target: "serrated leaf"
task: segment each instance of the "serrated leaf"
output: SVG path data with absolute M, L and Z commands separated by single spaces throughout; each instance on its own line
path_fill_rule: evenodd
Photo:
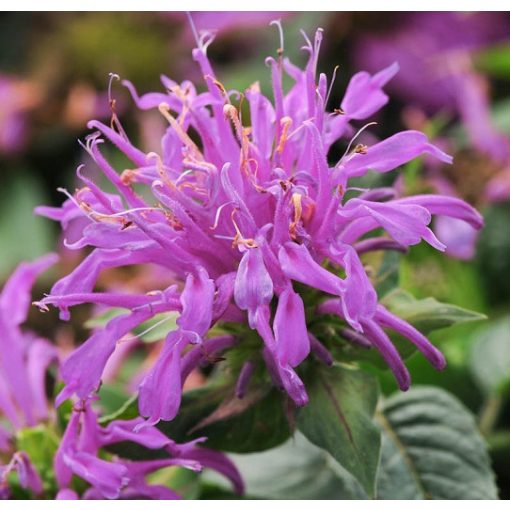
M 377 417 L 383 431 L 383 444 L 380 470 L 377 487 L 377 497 L 381 499 L 497 499 L 497 490 L 484 441 L 478 431 L 473 416 L 457 399 L 440 388 L 425 387 L 415 387 L 406 393 L 400 393 L 385 402 L 381 413 Z
M 353 477 L 342 468 L 326 451 L 313 445 L 301 433 L 297 433 L 281 446 L 264 452 L 248 454 L 232 454 L 230 457 L 238 468 L 245 483 L 247 498 L 266 499 L 288 499 L 292 500 L 311 499 L 338 499 L 347 500 L 368 498 L 363 490 Z M 215 472 L 207 472 L 204 479 L 223 489 L 228 489 L 228 483 Z
M 401 289 L 396 289 L 385 297 L 382 302 L 390 311 L 408 322 L 425 334 L 435 330 L 448 327 L 455 324 L 486 319 L 485 315 L 450 304 L 442 303 L 431 297 L 419 300 L 415 299 L 412 295 Z
M 380 451 L 380 432 L 372 420 L 379 393 L 377 381 L 372 375 L 362 371 L 341 366 L 335 365 L 331 367 L 319 367 L 305 379 L 310 400 L 308 405 L 298 411 L 297 426 L 309 441 L 328 452 L 340 465 L 357 479 L 369 496 L 373 496 Z
M 476 334 L 476 339 L 473 344 L 470 359 L 470 367 L 474 377 L 487 394 L 496 393 L 503 395 L 510 391 L 510 316 L 506 316 L 489 324 Z

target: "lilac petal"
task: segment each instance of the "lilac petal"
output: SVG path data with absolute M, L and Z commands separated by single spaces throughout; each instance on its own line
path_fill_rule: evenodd
M 74 243 L 65 243 L 66 247 L 70 249 L 80 249 L 86 246 L 92 246 L 98 248 L 112 249 L 117 248 L 140 249 L 154 244 L 154 241 L 149 238 L 145 233 L 137 229 L 130 228 L 126 230 L 120 222 L 116 224 L 101 222 L 96 222 L 88 225 L 83 229 L 83 233 L 80 239 Z
M 494 159 L 503 162 L 507 161 L 510 156 L 510 150 L 508 146 L 508 141 L 505 135 L 497 129 L 492 119 L 490 100 L 488 92 L 487 79 L 473 72 L 458 73 L 450 78 L 456 84 L 456 98 L 462 119 L 472 143 L 476 147 L 483 152 L 487 153 Z
M 55 347 L 45 340 L 37 339 L 30 344 L 27 355 L 27 370 L 32 393 L 34 407 L 34 411 L 38 420 L 45 420 L 48 416 L 48 404 L 46 394 L 46 374 L 50 364 L 58 360 L 58 353 Z
M 116 443 L 124 441 L 131 441 L 151 449 L 163 449 L 173 443 L 167 436 L 154 427 L 146 427 L 136 432 L 134 431 L 135 427 L 144 421 L 140 418 L 136 418 L 132 420 L 116 420 L 108 424 L 100 433 L 100 441 L 102 446 Z
M 31 300 L 31 290 L 37 277 L 48 268 L 56 263 L 58 259 L 57 254 L 48 254 L 32 262 L 25 262 L 20 264 L 6 283 L 0 295 L 0 312 L 5 314 L 11 324 L 18 325 L 26 320 Z
M 23 414 L 25 423 L 30 426 L 36 425 L 33 406 L 33 398 L 29 383 L 27 369 L 25 362 L 23 345 L 22 334 L 14 325 L 9 322 L 8 317 L 3 310 L 0 310 L 0 372 L 7 386 L 7 392 L 0 391 L 0 403 L 15 419 L 14 423 L 19 423 L 15 416 L 17 413 L 12 411 L 12 402 L 16 404 Z
M 147 162 L 147 155 L 135 147 L 127 140 L 112 129 L 101 122 L 96 120 L 88 121 L 87 127 L 90 129 L 97 129 L 110 141 L 114 144 L 134 163 L 139 166 L 144 166 Z
M 73 412 L 72 414 L 60 443 L 59 447 L 55 455 L 53 469 L 54 467 L 55 477 L 60 488 L 67 488 L 71 483 L 73 472 L 65 461 L 65 457 L 68 453 L 73 451 L 78 441 L 80 422 L 80 412 Z
M 234 289 L 234 298 L 238 307 L 243 310 L 247 310 L 249 314 L 250 326 L 253 327 L 254 317 L 256 310 L 260 307 L 269 304 L 273 296 L 273 282 L 265 266 L 260 248 L 251 248 L 245 252 L 240 262 L 236 277 Z
M 397 251 L 405 253 L 409 250 L 404 246 L 389 238 L 385 237 L 373 237 L 371 238 L 365 239 L 354 244 L 354 247 L 358 255 L 361 255 L 372 251 L 385 250 L 392 250 Z
M 139 388 L 139 411 L 142 416 L 149 418 L 148 424 L 155 424 L 160 420 L 169 421 L 175 417 L 180 406 L 182 389 L 181 372 L 181 353 L 187 343 L 180 336 L 180 332 L 172 332 L 165 341 L 164 346 L 155 365 L 145 377 Z
M 13 400 L 14 395 L 12 393 L 9 383 L 9 379 L 0 371 L 0 411 L 7 419 L 14 429 L 22 428 L 23 424 L 22 419 L 17 409 Z
M 347 161 L 341 165 L 341 172 L 349 178 L 362 176 L 366 174 L 368 170 L 372 170 L 383 173 L 394 169 L 425 153 L 432 155 L 442 161 L 448 163 L 452 163 L 452 158 L 433 145 L 428 142 L 428 138 L 423 133 L 416 131 L 403 131 L 387 139 L 368 148 L 366 153 L 356 153 L 348 156 Z
M 79 500 L 79 496 L 78 495 L 75 491 L 68 488 L 64 488 L 59 490 L 57 494 L 55 499 L 58 500 Z
M 100 273 L 105 269 L 135 264 L 150 263 L 153 259 L 155 253 L 150 250 L 145 250 L 138 252 L 130 252 L 116 249 L 112 250 L 96 249 L 72 272 L 67 276 L 58 281 L 51 290 L 51 296 L 58 296 L 83 292 L 88 293 L 92 291 L 98 278 Z M 67 320 L 69 316 L 68 312 L 64 306 L 61 310 L 63 320 Z
M 377 311 L 375 319 L 379 325 L 393 329 L 410 340 L 430 362 L 436 369 L 440 370 L 444 369 L 446 365 L 446 361 L 442 353 L 422 334 L 407 322 L 392 314 L 381 305 L 379 305 Z
M 368 339 L 378 350 L 394 375 L 401 390 L 406 391 L 410 385 L 410 375 L 401 358 L 400 355 L 390 339 L 379 325 L 375 322 L 371 320 L 369 321 L 364 321 L 363 324 L 364 330 Z
M 478 230 L 482 228 L 484 224 L 483 216 L 471 206 L 464 201 L 455 197 L 439 195 L 415 195 L 394 201 L 394 203 L 403 204 L 414 204 L 425 208 L 433 215 L 446 216 L 462 220 Z
M 14 455 L 15 468 L 17 472 L 20 485 L 24 488 L 31 490 L 34 494 L 39 495 L 43 493 L 43 486 L 42 481 L 38 473 L 29 458 L 25 452 L 19 452 Z
M 332 355 L 326 348 L 313 334 L 309 333 L 309 337 L 310 341 L 311 349 L 314 355 L 322 362 L 327 366 L 331 366 L 335 360 Z
M 352 77 L 349 83 L 340 107 L 350 119 L 360 120 L 369 117 L 387 103 L 389 97 L 382 91 L 382 87 L 397 73 L 399 68 L 396 62 L 373 76 L 366 72 L 359 72 Z
M 203 267 L 199 267 L 196 272 L 188 275 L 184 289 L 181 295 L 182 311 L 181 315 L 177 320 L 177 324 L 184 330 L 196 332 L 200 338 L 209 330 L 212 319 L 213 302 L 215 289 L 213 280 L 209 279 L 207 272 Z
M 440 241 L 446 245 L 446 252 L 449 256 L 463 260 L 469 260 L 473 258 L 475 254 L 475 247 L 477 239 L 477 231 L 470 225 L 462 220 L 444 216 L 440 216 L 435 221 L 435 230 Z
M 341 296 L 345 289 L 345 282 L 322 267 L 314 261 L 307 248 L 303 245 L 299 245 L 295 243 L 287 243 L 280 248 L 278 255 L 283 270 L 288 277 L 292 279 L 331 294 Z
M 96 488 L 102 495 L 105 499 L 115 499 L 119 498 L 122 488 L 126 486 L 128 482 L 126 467 L 118 463 L 106 461 L 98 458 L 94 455 L 84 452 L 75 452 L 71 454 L 64 453 L 63 461 L 74 474 L 82 478 Z
M 236 338 L 230 335 L 226 335 L 207 340 L 193 348 L 184 355 L 181 362 L 181 378 L 183 385 L 189 375 L 201 362 L 206 361 L 214 362 L 214 357 L 217 352 L 232 346 L 237 342 Z
M 104 328 L 95 333 L 66 359 L 61 368 L 61 376 L 66 384 L 65 390 L 57 399 L 57 405 L 61 404 L 63 397 L 75 392 L 80 398 L 86 398 L 98 388 L 106 363 L 115 349 L 117 342 L 134 328 L 160 312 L 170 309 L 167 305 L 155 305 L 150 307 L 138 308 L 131 313 L 116 317 L 109 321 Z
M 283 365 L 289 364 L 290 366 L 294 367 L 301 363 L 308 355 L 310 350 L 310 343 L 306 326 L 304 306 L 303 302 L 299 295 L 290 287 L 283 292 L 279 296 L 273 327 L 276 341 L 276 354 L 278 358 Z
M 186 454 L 186 458 L 198 461 L 202 466 L 216 470 L 230 480 L 234 488 L 235 492 L 239 495 L 243 494 L 244 490 L 244 484 L 241 475 L 236 467 L 224 453 L 205 448 L 196 448 Z
M 126 87 L 129 91 L 138 108 L 145 110 L 156 108 L 162 103 L 166 103 L 175 111 L 179 111 L 180 101 L 174 96 L 169 94 L 159 93 L 150 93 L 139 96 L 133 84 L 127 80 L 123 80 L 122 85 Z
M 237 398 L 242 399 L 245 394 L 255 367 L 254 362 L 248 359 L 243 365 L 240 371 L 236 384 L 236 388 L 235 393 Z
M 365 224 L 363 230 L 358 229 L 358 235 L 374 229 L 376 225 L 385 229 L 397 243 L 408 246 L 419 244 L 422 238 L 438 250 L 444 251 L 445 247 L 434 235 L 431 230 L 427 227 L 431 220 L 431 213 L 423 206 L 411 203 L 399 201 L 394 201 L 386 203 L 368 202 L 362 201 L 358 199 L 351 199 L 342 212 L 343 215 L 354 217 L 366 214 L 372 218 L 373 224 L 369 222 Z M 348 242 L 344 235 L 342 235 L 342 242 Z
M 371 318 L 375 312 L 377 301 L 377 295 L 355 250 L 351 246 L 338 243 L 330 249 L 333 260 L 343 266 L 346 272 L 345 287 L 341 300 L 344 318 L 356 330 L 361 331 L 362 329 L 359 321 L 363 318 Z

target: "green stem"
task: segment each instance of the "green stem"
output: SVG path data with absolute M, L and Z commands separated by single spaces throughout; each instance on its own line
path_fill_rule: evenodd
M 503 400 L 501 396 L 497 394 L 491 394 L 486 400 L 480 414 L 479 421 L 479 429 L 482 434 L 486 437 L 490 434 L 494 427 L 496 423 L 503 404 Z

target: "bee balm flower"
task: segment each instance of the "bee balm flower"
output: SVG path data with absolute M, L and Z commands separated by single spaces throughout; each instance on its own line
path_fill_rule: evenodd
M 85 224 L 72 248 L 90 247 L 91 252 L 73 272 L 58 282 L 40 305 L 56 305 L 66 320 L 70 307 L 84 302 L 127 309 L 94 334 L 65 361 L 61 372 L 66 385 L 60 400 L 74 394 L 85 399 L 98 388 L 104 367 L 121 337 L 150 318 L 162 312 L 178 311 L 177 328 L 168 333 L 158 360 L 139 387 L 139 410 L 151 423 L 174 418 L 179 408 L 183 381 L 193 367 L 216 351 L 243 347 L 244 334 L 214 336 L 210 330 L 219 323 L 239 323 L 238 331 L 254 330 L 260 338 L 262 354 L 272 378 L 300 407 L 308 402 L 306 390 L 296 370 L 313 349 L 323 359 L 331 359 L 307 326 L 306 308 L 315 308 L 317 313 L 337 314 L 352 334 L 363 335 L 365 341 L 379 350 L 404 390 L 410 385 L 409 374 L 384 328 L 391 328 L 409 339 L 439 370 L 446 364 L 442 355 L 421 333 L 382 307 L 359 254 L 376 249 L 404 249 L 423 240 L 440 250 L 446 249 L 429 227 L 432 215 L 452 216 L 480 229 L 483 220 L 475 210 L 456 198 L 428 195 L 397 198 L 393 189 L 370 190 L 348 199 L 349 181 L 370 171 L 389 172 L 424 153 L 449 164 L 451 158 L 429 142 L 424 134 L 414 131 L 402 132 L 369 147 L 357 145 L 334 163 L 327 156 L 335 141 L 352 136 L 352 123 L 368 119 L 389 100 L 383 88 L 398 70 L 395 64 L 373 75 L 361 72 L 352 77 L 340 105 L 329 113 L 327 76 L 315 72 L 323 31 L 317 31 L 313 43 L 307 39 L 308 63 L 301 70 L 280 53 L 277 59 L 267 58 L 272 80 L 273 101 L 264 96 L 256 82 L 243 95 L 249 114 L 232 101 L 242 95 L 228 91 L 217 79 L 205 52 L 210 40 L 202 39 L 193 54 L 204 76 L 206 91 L 199 93 L 192 83 L 162 79 L 166 92 L 139 96 L 131 83 L 125 82 L 140 109 L 158 108 L 169 124 L 158 154 L 146 154 L 133 145 L 115 118 L 112 128 L 93 120 L 88 126 L 95 131 L 87 140 L 86 150 L 114 187 L 114 193 L 105 193 L 79 169 L 78 175 L 86 185 L 69 198 L 61 209 L 39 208 L 41 213 L 60 221 L 65 229 L 78 215 Z M 176 284 L 144 295 L 94 291 L 98 276 L 109 268 L 154 263 L 171 274 Z M 105 139 L 114 144 L 131 162 L 131 167 L 120 174 L 100 151 Z M 247 359 L 237 388 L 241 395 L 253 360 Z M 286 93 L 281 85 L 284 72 L 294 83 Z M 144 198 L 135 190 L 142 186 L 146 191 Z M 375 230 L 385 233 L 367 239 Z

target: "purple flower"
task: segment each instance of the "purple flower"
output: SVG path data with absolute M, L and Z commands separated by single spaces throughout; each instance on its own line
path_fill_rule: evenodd
M 425 153 L 448 164 L 452 159 L 415 130 L 401 133 L 370 146 L 352 144 L 338 162 L 328 161 L 329 150 L 336 141 L 352 137 L 354 124 L 370 117 L 389 100 L 382 87 L 398 72 L 395 64 L 373 75 L 362 71 L 353 77 L 338 108 L 329 113 L 327 76 L 315 72 L 322 36 L 320 29 L 312 42 L 306 39 L 305 49 L 310 58 L 302 70 L 282 56 L 267 59 L 272 79 L 274 102 L 263 95 L 255 83 L 244 94 L 250 113 L 250 125 L 235 104 L 240 93 L 228 90 L 217 80 L 206 54 L 206 42 L 192 52 L 205 78 L 206 91 L 198 93 L 191 82 L 178 83 L 164 76 L 165 93 L 137 94 L 131 83 L 125 82 L 140 109 L 157 108 L 170 124 L 161 142 L 161 154 L 145 154 L 131 143 L 122 129 L 114 129 L 94 120 L 88 126 L 96 131 L 87 138 L 86 150 L 115 188 L 115 194 L 106 194 L 79 170 L 78 175 L 86 185 L 69 198 L 60 210 L 40 209 L 43 214 L 60 221 L 66 230 L 70 221 L 81 220 L 70 248 L 90 247 L 90 255 L 70 274 L 58 282 L 39 306 L 57 305 L 63 319 L 69 318 L 69 308 L 83 302 L 126 308 L 126 313 L 113 319 L 73 353 L 63 365 L 62 375 L 66 385 L 60 399 L 76 394 L 80 398 L 88 398 L 100 384 L 102 372 L 118 341 L 134 327 L 161 312 L 179 311 L 178 329 L 168 332 L 159 359 L 140 385 L 139 408 L 150 424 L 174 418 L 178 410 L 183 382 L 190 369 L 216 351 L 243 344 L 243 334 L 217 338 L 210 330 L 220 322 L 234 322 L 259 333 L 262 355 L 274 382 L 285 390 L 298 406 L 307 404 L 307 392 L 295 369 L 312 350 L 329 363 L 330 356 L 308 330 L 306 311 L 324 301 L 315 311 L 339 316 L 349 331 L 364 335 L 381 353 L 404 390 L 410 385 L 409 375 L 384 328 L 394 329 L 410 340 L 440 370 L 445 358 L 417 331 L 382 308 L 359 254 L 374 249 L 404 249 L 423 240 L 440 250 L 446 249 L 429 227 L 432 215 L 451 216 L 479 229 L 483 220 L 473 208 L 458 199 L 430 195 L 398 198 L 393 190 L 370 190 L 348 199 L 349 181 L 370 171 L 388 172 Z M 176 284 L 145 294 L 94 291 L 98 276 L 109 268 L 153 263 L 171 274 Z M 131 161 L 130 168 L 119 175 L 100 150 L 106 138 Z M 238 390 L 242 394 L 251 368 L 242 369 Z M 286 93 L 281 85 L 284 72 L 294 83 Z M 381 229 L 385 234 L 367 243 L 366 236 Z M 144 199 L 135 189 L 134 184 L 145 188 Z
M 76 475 L 86 481 L 90 486 L 82 496 L 87 499 L 178 499 L 179 495 L 165 486 L 151 485 L 147 483 L 146 476 L 164 467 L 180 466 L 199 472 L 204 466 L 215 469 L 230 479 L 237 493 L 243 493 L 243 483 L 235 466 L 221 453 L 197 446 L 205 437 L 179 446 L 154 427 L 145 425 L 142 430 L 136 432 L 137 427 L 144 422 L 140 417 L 132 420 L 116 420 L 103 427 L 98 424 L 96 415 L 89 402 L 82 402 L 79 406 L 75 405 L 69 422 L 54 460 L 54 468 L 59 490 L 56 499 L 78 499 L 78 495 L 71 487 L 72 476 Z M 102 447 L 130 440 L 148 449 L 164 451 L 168 454 L 167 458 L 149 461 L 131 461 L 116 457 L 106 460 L 98 455 Z

